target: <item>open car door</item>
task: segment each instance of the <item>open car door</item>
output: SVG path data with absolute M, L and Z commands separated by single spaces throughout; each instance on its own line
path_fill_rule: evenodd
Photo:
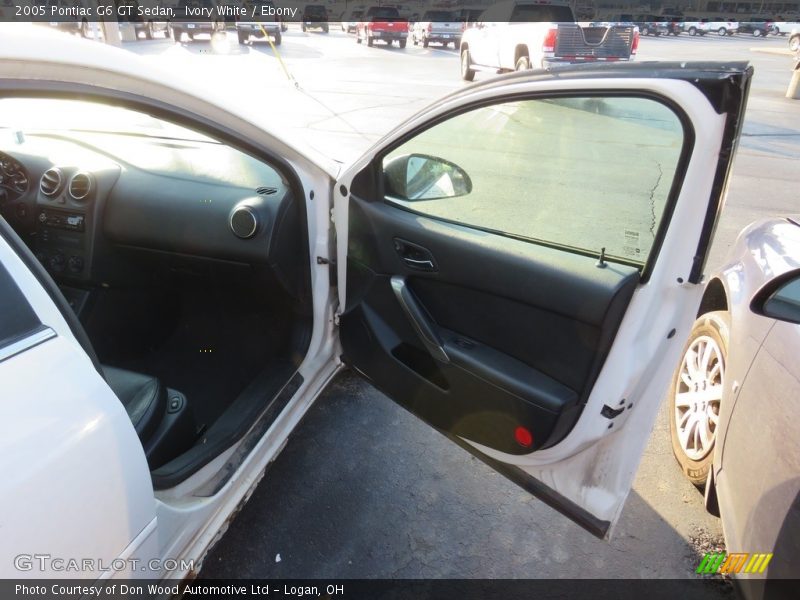
M 698 308 L 704 263 L 724 197 L 753 70 L 744 63 L 653 63 L 578 67 L 546 73 L 519 73 L 471 86 L 430 106 L 379 142 L 336 182 L 335 193 L 341 338 L 344 361 L 398 403 L 497 470 L 602 538 L 619 516 L 673 370 Z

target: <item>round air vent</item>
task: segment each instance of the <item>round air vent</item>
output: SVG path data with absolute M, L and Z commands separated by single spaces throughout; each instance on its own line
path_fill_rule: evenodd
M 230 218 L 230 228 L 236 236 L 242 239 L 247 239 L 253 237 L 257 231 L 259 223 L 258 218 L 256 214 L 250 206 L 238 206 L 232 212 Z
M 47 170 L 43 175 L 40 181 L 40 191 L 46 196 L 51 197 L 57 195 L 61 190 L 63 182 L 63 177 L 60 169 L 54 167 Z
M 89 194 L 91 190 L 92 184 L 91 176 L 87 173 L 79 171 L 72 176 L 69 183 L 69 193 L 72 198 L 79 201 L 85 199 Z

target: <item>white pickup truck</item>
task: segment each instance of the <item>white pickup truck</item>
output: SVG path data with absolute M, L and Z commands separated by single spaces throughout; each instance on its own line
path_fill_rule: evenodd
M 454 48 L 458 48 L 464 27 L 464 23 L 457 20 L 457 15 L 453 12 L 445 10 L 431 10 L 425 12 L 422 18 L 414 24 L 411 33 L 411 38 L 414 45 L 422 44 L 426 49 L 430 43 L 439 43 L 446 47 L 451 42 Z
M 602 24 L 576 23 L 570 4 L 563 0 L 507 0 L 493 5 L 482 14 L 478 22 L 464 31 L 460 45 L 461 75 L 464 80 L 472 81 L 477 70 L 496 72 L 534 68 L 545 68 L 556 65 L 600 61 L 625 61 L 633 59 L 638 48 L 639 34 L 633 24 L 606 23 Z

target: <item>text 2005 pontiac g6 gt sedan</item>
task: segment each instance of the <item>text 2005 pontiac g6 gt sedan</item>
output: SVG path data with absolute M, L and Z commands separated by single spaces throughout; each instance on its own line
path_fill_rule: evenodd
M 199 561 L 285 443 L 289 434 L 337 371 L 348 365 L 420 419 L 601 538 L 608 535 L 623 505 L 660 403 L 698 308 L 705 257 L 723 200 L 752 72 L 745 63 L 614 65 L 515 74 L 494 79 L 443 98 L 397 128 L 344 170 L 263 123 L 263 116 L 145 65 L 134 56 L 78 40 L 52 41 L 46 46 L 28 36 L 5 35 L 0 42 L 0 156 L 2 169 L 0 265 L 0 575 L 19 576 L 12 559 L 21 553 L 140 560 L 147 573 L 122 569 L 112 575 L 183 578 L 189 568 L 164 566 L 163 558 Z

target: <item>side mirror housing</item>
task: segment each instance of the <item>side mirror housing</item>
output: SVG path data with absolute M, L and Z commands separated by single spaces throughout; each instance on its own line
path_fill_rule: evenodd
M 383 169 L 387 195 L 408 201 L 441 199 L 468 195 L 472 190 L 472 182 L 466 172 L 455 164 L 442 158 L 421 154 L 409 154 L 396 157 L 384 162 Z
M 776 277 L 764 285 L 754 296 L 749 308 L 755 313 L 766 317 L 800 325 L 800 270 L 793 270 Z

